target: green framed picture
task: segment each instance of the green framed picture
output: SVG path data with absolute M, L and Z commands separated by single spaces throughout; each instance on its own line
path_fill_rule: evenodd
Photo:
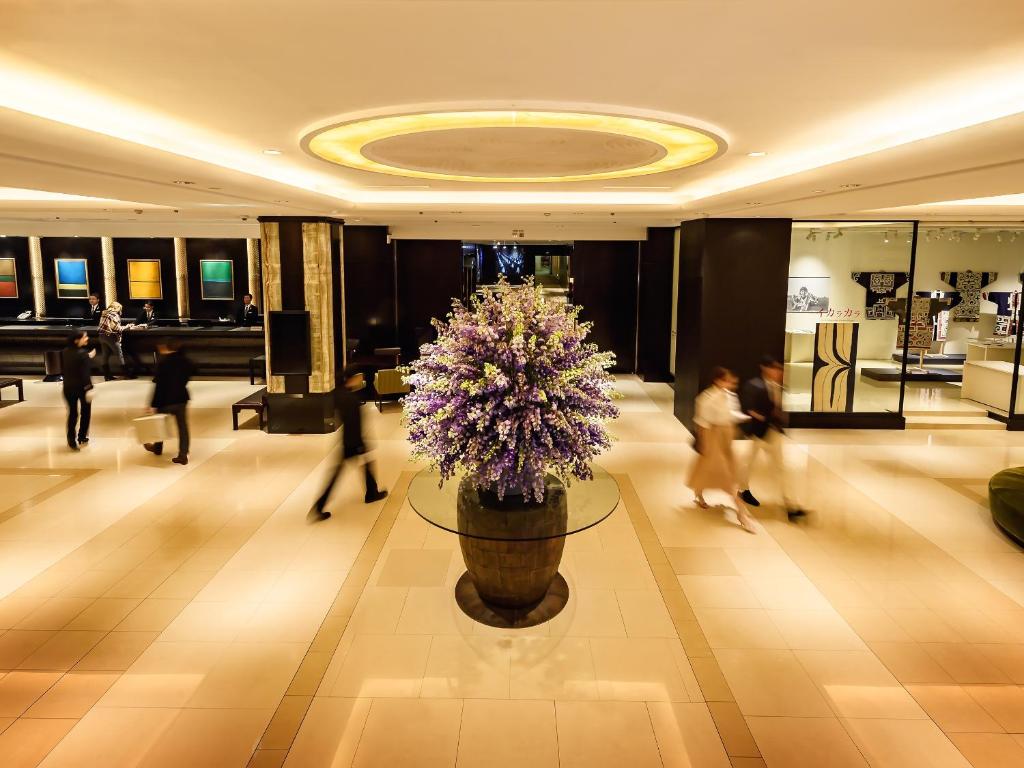
M 202 300 L 225 300 L 229 301 L 234 299 L 233 276 L 233 261 L 226 260 L 202 259 L 200 263 L 201 295 Z

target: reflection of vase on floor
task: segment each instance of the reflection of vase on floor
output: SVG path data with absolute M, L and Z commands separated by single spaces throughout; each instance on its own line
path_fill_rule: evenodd
M 529 609 L 542 601 L 557 573 L 564 547 L 568 517 L 565 487 L 555 476 L 547 475 L 545 479 L 545 493 L 543 502 L 526 502 L 523 496 L 508 494 L 501 500 L 492 492 L 478 490 L 467 477 L 460 483 L 458 498 L 458 525 L 461 547 L 467 569 L 481 599 L 486 603 L 500 608 Z

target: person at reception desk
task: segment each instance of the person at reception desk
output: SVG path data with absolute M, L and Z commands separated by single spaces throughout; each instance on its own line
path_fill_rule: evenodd
M 149 326 L 154 325 L 158 318 L 153 304 L 150 300 L 144 304 L 143 308 L 136 317 L 136 325 L 140 325 Z
M 98 325 L 100 321 L 103 310 L 100 298 L 97 294 L 94 293 L 89 295 L 89 305 L 87 311 L 86 318 L 91 324 Z
M 115 356 L 118 361 L 122 375 L 130 379 L 137 378 L 133 370 L 129 371 L 126 366 L 122 343 L 122 336 L 123 332 L 133 327 L 131 324 L 123 325 L 121 314 L 123 307 L 119 302 L 112 302 L 108 308 L 102 312 L 99 323 L 98 337 L 103 357 L 102 363 L 105 381 L 110 381 L 114 379 L 110 366 L 110 357 Z
M 69 335 L 68 345 L 61 353 L 61 359 L 63 378 L 63 394 L 68 406 L 67 424 L 66 429 L 68 447 L 74 451 L 79 451 L 79 446 L 88 444 L 91 413 L 91 404 L 89 400 L 89 393 L 92 388 L 90 359 L 96 355 L 95 350 L 87 350 L 89 339 L 87 331 L 81 330 Z
M 259 325 L 259 312 L 257 307 L 253 302 L 253 295 L 248 293 L 243 296 L 243 302 L 236 315 L 236 323 L 240 326 L 250 326 Z

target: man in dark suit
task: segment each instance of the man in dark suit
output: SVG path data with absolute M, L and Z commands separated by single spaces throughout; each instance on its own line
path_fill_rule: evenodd
M 89 302 L 85 319 L 92 325 L 98 325 L 104 308 L 97 293 L 91 293 L 88 300 Z
M 236 314 L 236 324 L 240 326 L 251 326 L 259 324 L 259 312 L 257 307 L 253 302 L 253 295 L 248 293 L 243 295 L 243 303 Z
M 740 496 L 747 505 L 759 506 L 759 502 L 749 489 L 750 473 L 759 453 L 764 452 L 771 465 L 772 472 L 779 480 L 782 498 L 790 521 L 806 514 L 789 496 L 782 443 L 783 435 L 786 424 L 786 416 L 782 406 L 782 387 L 784 368 L 781 362 L 770 357 L 764 357 L 760 365 L 760 376 L 745 382 L 740 391 L 741 410 L 751 418 L 741 425 L 741 430 L 750 438 L 751 448 L 748 460 L 740 466 L 739 476 Z
M 336 389 L 336 404 L 342 425 L 342 459 L 324 491 L 314 505 L 315 512 L 325 519 L 331 515 L 326 509 L 326 505 L 335 484 L 339 478 L 346 461 L 356 458 L 365 454 L 367 450 L 363 440 L 361 413 L 362 400 L 355 394 L 364 388 L 365 382 L 362 371 L 357 366 L 348 366 L 343 373 L 344 383 Z M 364 501 L 369 504 L 387 497 L 387 491 L 379 489 L 369 461 L 364 461 L 365 492 Z
M 63 380 L 63 395 L 68 405 L 67 431 L 67 443 L 71 450 L 78 451 L 80 445 L 87 445 L 91 414 L 91 405 L 88 394 L 92 388 L 90 359 L 96 355 L 95 350 L 87 351 L 89 340 L 87 331 L 81 330 L 71 334 L 68 339 L 68 345 L 61 353 Z
M 155 386 L 150 411 L 172 415 L 176 422 L 178 437 L 178 455 L 171 460 L 176 464 L 187 465 L 190 442 L 190 436 L 187 415 L 187 404 L 190 398 L 187 386 L 196 369 L 193 363 L 181 350 L 179 343 L 172 341 L 158 343 L 158 360 L 154 377 Z M 145 449 L 157 455 L 162 453 L 163 441 L 144 444 Z
M 157 314 L 155 311 L 155 307 L 151 301 L 147 301 L 139 313 L 136 318 L 136 325 L 144 325 L 149 326 L 154 325 L 157 319 Z

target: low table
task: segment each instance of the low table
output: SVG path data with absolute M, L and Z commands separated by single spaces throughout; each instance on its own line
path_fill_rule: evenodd
M 459 475 L 441 485 L 438 471 L 424 470 L 416 475 L 409 486 L 408 499 L 415 512 L 430 524 L 459 536 L 464 558 L 481 556 L 480 549 L 490 550 L 483 556 L 495 559 L 492 568 L 500 569 L 503 563 L 511 563 L 513 569 L 547 555 L 555 547 L 559 558 L 565 537 L 588 529 L 603 521 L 614 511 L 620 499 L 619 490 L 615 479 L 600 467 L 593 467 L 593 480 L 583 481 L 575 480 L 565 488 L 567 512 L 565 525 L 541 530 L 527 527 L 498 538 L 490 535 L 481 535 L 460 519 L 458 512 Z M 499 628 L 519 628 L 533 626 L 550 620 L 565 607 L 569 596 L 568 584 L 560 574 L 556 574 L 545 597 L 537 604 L 518 609 L 488 604 L 480 595 L 468 570 L 460 578 L 455 588 L 455 599 L 462 611 L 480 623 Z

